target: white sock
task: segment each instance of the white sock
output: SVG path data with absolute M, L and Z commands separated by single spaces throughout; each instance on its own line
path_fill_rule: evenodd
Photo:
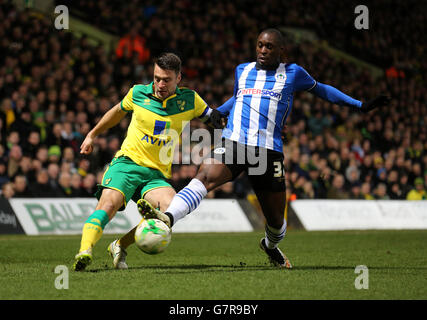
M 173 221 L 174 224 L 179 220 L 183 218 L 188 214 L 196 209 L 199 205 L 201 201 L 207 194 L 207 190 L 202 182 L 195 178 L 190 181 L 190 183 L 179 192 L 175 195 L 166 211 L 172 215 L 174 220 Z
M 267 248 L 272 249 L 276 248 L 281 241 L 282 241 L 285 236 L 286 233 L 287 223 L 285 219 L 284 222 L 281 228 L 279 229 L 273 228 L 267 224 L 266 223 L 265 230 L 265 243 L 267 247 Z

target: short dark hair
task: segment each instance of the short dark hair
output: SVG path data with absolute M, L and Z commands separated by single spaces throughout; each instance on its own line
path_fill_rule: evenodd
M 161 69 L 169 70 L 173 70 L 178 75 L 181 71 L 181 60 L 176 54 L 168 52 L 160 54 L 154 61 Z
M 274 34 L 280 45 L 283 46 L 285 45 L 285 40 L 283 35 L 281 31 L 275 28 L 268 28 L 264 30 L 258 35 L 260 35 L 264 33 L 270 34 Z

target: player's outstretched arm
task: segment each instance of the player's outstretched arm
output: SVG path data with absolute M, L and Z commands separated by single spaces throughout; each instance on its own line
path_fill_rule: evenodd
M 349 96 L 345 94 L 339 90 L 329 85 L 324 84 L 317 82 L 315 86 L 309 91 L 321 98 L 335 104 L 349 106 L 353 108 L 353 110 L 362 112 L 366 113 L 378 107 L 387 105 L 390 101 L 389 97 L 385 95 L 381 95 L 373 99 L 366 102 L 362 102 Z
M 111 108 L 108 112 L 107 111 L 104 115 L 96 125 L 87 135 L 80 147 L 80 154 L 90 154 L 93 149 L 93 142 L 96 137 L 110 128 L 118 124 L 124 117 L 128 113 L 121 109 L 120 103 Z
M 313 88 L 308 91 L 312 93 L 321 98 L 334 104 L 350 106 L 350 107 L 361 108 L 362 106 L 362 102 L 349 96 L 337 89 L 329 85 L 317 82 Z

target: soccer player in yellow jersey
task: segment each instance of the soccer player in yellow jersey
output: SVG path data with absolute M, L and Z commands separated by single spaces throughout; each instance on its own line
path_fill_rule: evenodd
M 119 123 L 128 113 L 132 113 L 132 118 L 128 128 L 127 134 L 119 150 L 105 171 L 102 182 L 98 187 L 96 195 L 99 200 L 94 212 L 90 215 L 83 226 L 80 250 L 76 256 L 73 268 L 76 272 L 84 269 L 93 261 L 92 248 L 101 237 L 105 226 L 115 215 L 118 210 L 123 210 L 131 199 L 136 202 L 140 199 L 144 199 L 162 210 L 166 209 L 176 192 L 166 180 L 171 177 L 171 165 L 175 146 L 179 141 L 179 136 L 187 123 L 194 118 L 198 118 L 215 128 L 219 128 L 221 121 L 219 111 L 209 108 L 195 91 L 177 86 L 181 79 L 181 59 L 173 53 L 164 53 L 155 60 L 154 67 L 154 81 L 147 85 L 136 85 L 131 88 L 123 100 L 108 111 L 87 135 L 81 146 L 81 154 L 91 154 L 95 137 Z M 113 259 L 114 268 L 126 269 L 126 248 L 134 242 L 135 228 L 119 239 L 113 242 L 108 246 L 108 251 Z

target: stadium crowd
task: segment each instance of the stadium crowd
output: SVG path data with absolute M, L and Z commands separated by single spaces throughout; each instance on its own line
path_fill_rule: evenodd
M 291 38 L 287 39 L 285 61 L 295 62 L 302 66 L 318 81 L 332 85 L 358 99 L 366 100 L 384 91 L 393 97 L 391 105 L 366 115 L 321 100 L 306 92 L 296 94 L 291 116 L 283 134 L 288 193 L 291 199 L 427 199 L 427 95 L 425 89 L 425 47 L 412 42 L 396 43 L 400 38 L 416 39 L 422 30 L 412 27 L 420 22 L 417 14 L 407 25 L 396 27 L 403 35 L 388 27 L 396 20 L 394 8 L 384 8 L 384 0 L 377 5 L 385 10 L 368 32 L 358 31 L 340 18 L 343 28 L 329 22 L 334 10 L 315 1 L 293 1 L 291 7 L 281 6 L 279 1 L 269 0 L 261 7 L 251 6 L 252 1 L 235 1 L 200 2 L 196 6 L 186 0 L 172 1 L 129 1 L 125 3 L 110 1 L 81 0 L 60 2 L 69 6 L 70 12 L 104 30 L 122 37 L 117 50 L 107 51 L 101 43 L 97 46 L 90 45 L 87 37 L 75 38 L 72 33 L 54 28 L 52 18 L 30 11 L 19 11 L 8 1 L 0 1 L 0 183 L 3 197 L 91 197 L 102 177 L 104 169 L 120 146 L 130 120 L 127 116 L 120 124 L 97 138 L 93 155 L 79 156 L 79 147 L 87 133 L 107 110 L 121 100 L 133 84 L 152 82 L 152 58 L 162 51 L 174 51 L 183 58 L 183 85 L 196 90 L 209 105 L 218 106 L 232 95 L 235 67 L 240 63 L 254 60 L 255 36 L 265 27 L 282 25 L 312 28 L 321 37 L 341 46 L 347 52 L 381 67 L 385 72 L 385 76 L 375 79 L 370 72 L 344 60 L 338 60 L 327 52 L 306 42 L 297 43 Z M 208 197 L 246 197 L 251 191 L 246 178 L 243 176 L 210 193 Z M 179 191 L 196 173 L 196 164 L 181 165 L 176 163 L 173 167 L 172 185 Z M 192 128 L 205 127 L 201 122 L 192 121 Z M 302 8 L 313 8 L 306 15 L 302 14 Z M 349 12 L 350 19 L 354 19 L 354 5 Z M 137 36 L 138 46 L 129 45 Z M 341 9 L 341 1 L 329 1 L 336 4 Z M 134 52 L 128 48 L 140 48 Z

